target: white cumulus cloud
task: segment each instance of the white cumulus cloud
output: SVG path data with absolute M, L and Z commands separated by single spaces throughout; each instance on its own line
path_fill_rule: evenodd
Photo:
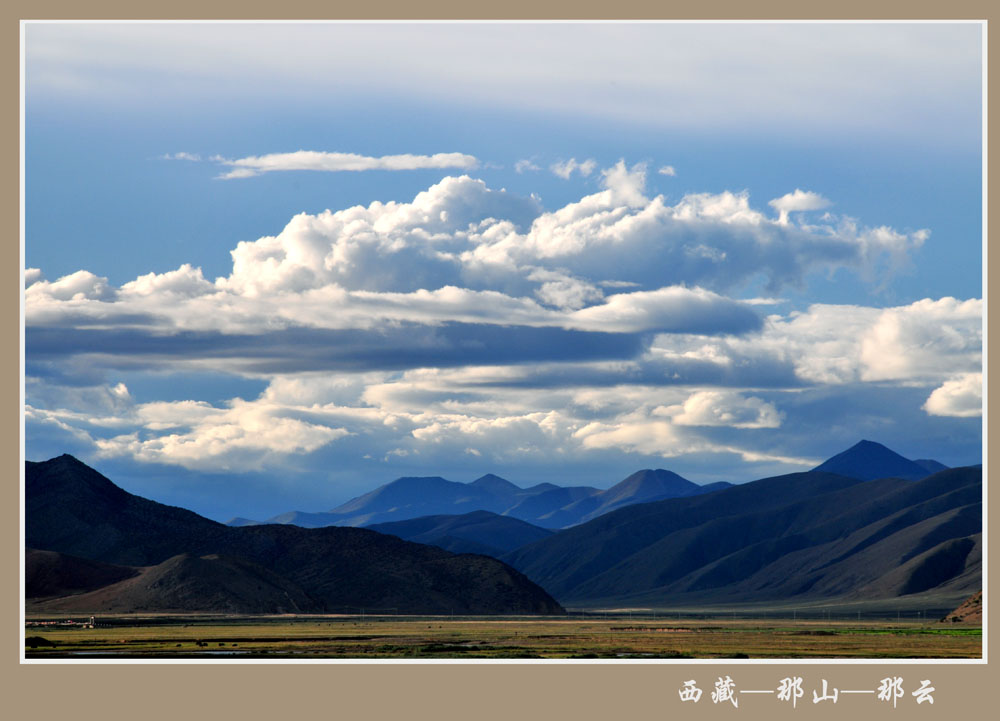
M 114 299 L 118 293 L 109 285 L 106 277 L 101 277 L 85 270 L 80 270 L 51 282 L 42 279 L 41 273 L 35 269 L 30 269 L 26 274 L 26 279 L 30 277 L 34 280 L 26 289 L 25 294 L 27 303 L 37 300 L 42 301 L 46 299 L 56 301 L 81 301 L 90 300 L 109 301 Z
M 769 205 L 779 211 L 779 223 L 787 225 L 789 212 L 819 210 L 830 206 L 831 202 L 817 193 L 797 189 L 791 193 L 769 201 Z
M 983 386 L 981 373 L 966 373 L 945 382 L 932 392 L 923 406 L 924 410 L 930 415 L 957 417 L 977 417 L 982 415 L 983 407 Z
M 661 409 L 664 414 L 671 415 L 674 423 L 691 426 L 723 426 L 737 428 L 780 428 L 782 415 L 773 404 L 753 396 L 745 397 L 739 393 L 728 391 L 701 391 L 691 395 L 680 408 L 674 407 Z
M 246 402 L 235 398 L 227 408 L 217 408 L 203 402 L 189 401 L 144 404 L 136 409 L 136 423 L 142 430 L 94 441 L 100 457 L 128 456 L 141 462 L 176 464 L 189 469 L 208 471 L 251 471 L 269 467 L 291 456 L 313 452 L 325 445 L 349 434 L 348 430 L 306 421 L 293 417 L 287 408 L 276 407 L 263 402 Z
M 128 296 L 169 296 L 192 297 L 203 295 L 214 291 L 214 285 L 205 279 L 200 268 L 195 268 L 188 264 L 183 264 L 177 270 L 166 272 L 161 274 L 151 273 L 140 276 L 133 281 L 124 284 L 121 288 L 121 293 Z
M 597 163 L 593 158 L 578 162 L 575 158 L 570 158 L 569 160 L 561 161 L 555 163 L 550 166 L 550 170 L 556 175 L 564 179 L 569 179 L 572 174 L 576 172 L 585 177 L 589 176 L 597 167 Z

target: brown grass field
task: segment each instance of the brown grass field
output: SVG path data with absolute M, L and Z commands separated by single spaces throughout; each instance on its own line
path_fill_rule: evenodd
M 981 658 L 982 649 L 981 625 L 946 624 L 924 619 L 885 621 L 702 618 L 698 619 L 632 618 L 628 616 L 550 618 L 514 617 L 420 617 L 355 615 L 351 616 L 241 617 L 171 616 L 98 617 L 96 628 L 51 625 L 26 627 L 25 658 L 125 658 L 408 659 L 539 659 L 804 658 L 831 659 L 864 658 Z

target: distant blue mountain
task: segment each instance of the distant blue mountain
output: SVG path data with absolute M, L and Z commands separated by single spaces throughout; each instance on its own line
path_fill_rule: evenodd
M 460 516 L 475 511 L 483 511 L 520 520 L 547 529 L 564 529 L 584 523 L 626 506 L 674 498 L 685 498 L 723 490 L 733 485 L 724 481 L 700 486 L 671 471 L 662 469 L 643 469 L 605 490 L 587 486 L 557 486 L 548 482 L 522 488 L 494 474 L 487 474 L 469 483 L 452 482 L 441 477 L 401 477 L 326 512 L 289 511 L 269 519 L 263 523 L 288 524 L 311 528 L 329 526 L 370 526 L 433 516 Z M 918 480 L 948 467 L 931 459 L 912 461 L 876 442 L 863 440 L 852 447 L 832 457 L 812 470 L 865 480 L 895 477 L 910 480 Z M 237 517 L 228 523 L 232 526 L 254 525 L 261 522 Z M 484 547 L 495 549 L 497 544 L 484 543 Z
M 834 473 L 864 480 L 873 480 L 883 478 L 901 478 L 909 480 L 918 480 L 936 472 L 948 469 L 943 464 L 927 459 L 916 461 L 909 460 L 879 443 L 868 440 L 863 440 L 850 448 L 832 457 L 812 470 Z
M 465 514 L 428 516 L 408 520 L 368 525 L 368 529 L 396 536 L 404 540 L 438 546 L 455 553 L 474 553 L 496 556 L 552 535 L 553 531 L 539 527 L 518 519 L 486 511 L 475 511 Z
M 476 511 L 486 511 L 550 529 L 568 527 L 596 517 L 611 510 L 636 503 L 695 495 L 728 487 L 729 483 L 715 483 L 705 487 L 695 484 L 668 470 L 641 470 L 606 491 L 586 486 L 563 487 L 548 483 L 522 488 L 496 475 L 488 474 L 470 483 L 452 482 L 440 477 L 402 477 L 326 512 L 291 511 L 268 519 L 265 523 L 290 524 L 306 527 L 341 526 L 366 526 L 432 516 L 454 516 Z M 236 517 L 228 525 L 251 525 L 261 522 Z
M 540 516 L 539 521 L 551 527 L 563 528 L 585 522 L 616 509 L 629 505 L 673 498 L 697 495 L 733 485 L 725 482 L 713 484 L 711 488 L 694 483 L 673 472 L 661 469 L 652 470 L 645 469 L 632 474 L 609 489 L 588 495 L 550 513 Z

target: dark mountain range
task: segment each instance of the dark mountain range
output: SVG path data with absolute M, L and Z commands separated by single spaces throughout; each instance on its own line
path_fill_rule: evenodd
M 376 524 L 365 527 L 378 532 L 392 535 L 414 542 L 434 545 L 456 553 L 478 553 L 494 556 L 498 556 L 529 543 L 551 536 L 553 531 L 539 527 L 518 519 L 499 515 L 488 511 L 475 511 L 467 514 L 430 516 L 401 521 Z
M 561 608 L 551 597 L 517 571 L 490 557 L 452 554 L 440 548 L 413 543 L 365 529 L 351 528 L 306 529 L 295 526 L 267 525 L 231 528 L 182 509 L 133 496 L 70 455 L 39 463 L 25 463 L 26 546 L 111 565 L 139 567 L 113 589 L 90 582 L 26 579 L 29 588 L 86 590 L 88 598 L 78 597 L 75 602 L 116 602 L 125 607 L 149 610 L 227 610 L 254 613 L 261 609 L 248 589 L 262 589 L 260 602 L 265 606 L 333 612 L 360 608 L 394 608 L 403 613 L 563 613 Z M 91 574 L 74 560 L 48 558 L 49 567 L 73 567 L 75 573 Z M 97 566 L 93 572 L 114 576 L 115 570 Z
M 948 467 L 933 460 L 910 461 L 881 444 L 871 441 L 863 440 L 850 448 L 832 457 L 812 470 L 834 473 L 864 480 L 873 480 L 881 478 L 902 478 L 910 480 L 918 480 L 932 473 L 944 470 Z
M 460 515 L 476 510 L 487 511 L 551 529 L 569 527 L 625 505 L 710 492 L 731 485 L 724 482 L 703 486 L 691 482 L 669 471 L 660 469 L 639 471 L 607 490 L 584 486 L 562 487 L 544 483 L 523 489 L 491 473 L 470 483 L 451 482 L 439 477 L 406 477 L 395 480 L 327 512 L 314 513 L 295 511 L 272 517 L 267 523 L 291 524 L 312 528 L 332 525 L 370 527 L 377 524 L 438 515 Z M 252 525 L 259 522 L 235 517 L 227 524 L 233 526 Z
M 863 441 L 810 471 L 744 483 L 698 486 L 667 470 L 639 471 L 608 490 L 540 484 L 525 490 L 493 474 L 464 485 L 436 477 L 398 479 L 325 514 L 285 514 L 285 523 L 260 524 L 242 518 L 223 526 L 189 511 L 133 496 L 70 456 L 26 465 L 26 546 L 27 597 L 31 608 L 82 611 L 209 611 L 223 613 L 318 612 L 389 608 L 416 613 L 562 613 L 562 609 L 536 582 L 565 603 L 586 607 L 610 604 L 650 605 L 886 599 L 923 593 L 953 607 L 982 586 L 982 467 L 946 469 L 933 460 L 911 461 L 876 443 Z M 331 517 L 340 525 L 404 516 L 359 529 L 331 526 Z M 426 508 L 471 509 L 463 513 L 434 513 L 408 518 Z
M 964 595 L 981 586 L 982 474 L 979 466 L 942 471 L 915 482 L 893 478 L 868 481 L 819 471 L 791 474 L 733 486 L 713 493 L 628 506 L 521 548 L 502 557 L 564 602 L 576 605 L 615 603 L 667 604 L 693 602 L 758 601 L 841 597 L 884 598 L 930 591 Z

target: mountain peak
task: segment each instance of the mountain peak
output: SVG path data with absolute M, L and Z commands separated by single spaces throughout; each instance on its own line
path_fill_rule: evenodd
M 880 443 L 865 439 L 860 441 L 850 448 L 830 458 L 812 470 L 834 473 L 863 480 L 874 480 L 879 478 L 894 477 L 917 480 L 928 475 L 928 470 L 919 464 L 904 457 Z
M 522 490 L 518 486 L 492 473 L 488 473 L 470 483 L 471 486 L 482 488 L 486 490 L 500 491 L 505 492 Z
M 68 454 L 64 454 L 45 461 L 37 462 L 26 461 L 26 484 L 29 469 L 31 473 L 31 482 L 40 488 L 55 489 L 69 498 L 74 498 L 81 503 L 90 503 L 95 494 L 99 497 L 122 500 L 127 494 L 100 473 L 73 456 Z
M 667 488 L 674 489 L 697 485 L 674 472 L 663 469 L 643 469 L 632 474 L 608 490 L 608 493 L 615 489 L 623 489 L 627 488 L 634 489 L 646 487 Z
M 644 469 L 634 473 L 601 494 L 602 502 L 600 511 L 604 512 L 624 504 L 656 500 L 663 498 L 693 495 L 701 488 L 696 484 L 671 471 L 660 469 Z
M 893 452 L 888 447 L 878 442 L 866 439 L 862 439 L 848 450 L 854 450 L 856 449 L 881 450 Z
M 63 454 L 40 463 L 47 466 L 56 467 L 66 467 L 91 468 L 75 457 L 69 454 Z

